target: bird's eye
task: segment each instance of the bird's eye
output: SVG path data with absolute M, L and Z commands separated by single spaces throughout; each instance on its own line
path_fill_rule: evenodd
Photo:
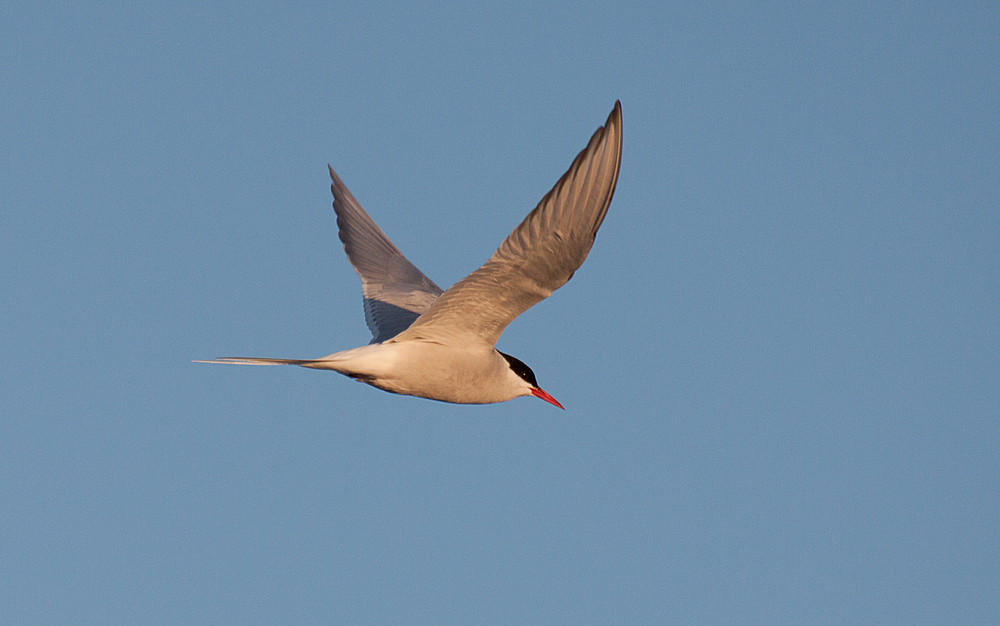
M 535 376 L 530 368 L 520 360 L 516 358 L 501 352 L 500 354 L 506 359 L 512 371 L 519 377 L 534 387 L 538 386 Z

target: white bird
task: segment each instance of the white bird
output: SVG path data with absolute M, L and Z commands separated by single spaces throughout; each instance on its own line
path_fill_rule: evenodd
M 604 126 L 598 129 L 564 175 L 508 237 L 486 263 L 444 292 L 407 260 L 367 214 L 330 166 L 339 235 L 349 260 L 362 281 L 366 322 L 374 337 L 369 345 L 307 360 L 229 357 L 197 362 L 258 365 L 290 364 L 315 369 L 333 370 L 386 391 L 455 403 L 483 404 L 505 401 L 530 394 L 563 409 L 562 405 L 540 388 L 530 367 L 493 347 L 508 323 L 566 283 L 587 257 L 613 196 L 620 168 L 622 135 L 621 106 L 617 101 Z

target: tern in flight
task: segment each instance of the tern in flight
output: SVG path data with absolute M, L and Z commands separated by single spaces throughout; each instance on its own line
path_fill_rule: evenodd
M 596 130 L 585 149 L 579 153 L 566 173 L 507 238 L 485 264 L 444 291 L 411 264 L 367 214 L 330 166 L 339 235 L 349 260 L 362 281 L 365 317 L 374 340 L 368 345 L 313 359 L 292 359 L 229 357 L 197 362 L 257 365 L 292 365 L 338 372 L 386 391 L 447 402 L 472 404 L 495 403 L 530 394 L 563 409 L 553 397 L 539 387 L 533 372 L 525 363 L 494 348 L 505 327 L 527 309 L 544 299 L 569 280 L 587 257 L 612 199 L 620 169 L 622 130 L 620 101 L 616 103 L 604 125 Z

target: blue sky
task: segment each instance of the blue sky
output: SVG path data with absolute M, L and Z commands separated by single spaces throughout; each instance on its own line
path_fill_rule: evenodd
M 0 434 L 0 623 L 422 623 L 985 624 L 1000 620 L 1000 313 L 1000 59 L 997 3 L 540 3 L 161 3 L 60 3 L 8 6 L 0 23 Z M 192 359 L 234 355 L 309 358 L 367 343 L 360 289 L 336 236 L 327 162 L 409 259 L 444 288 L 479 266 L 560 176 L 619 98 L 623 104 L 624 150 L 618 191 L 589 258 L 570 283 L 510 325 L 498 346 L 528 363 L 566 412 L 529 397 L 491 406 L 455 406 L 384 393 L 334 374 L 293 368 L 244 368 L 191 364 Z

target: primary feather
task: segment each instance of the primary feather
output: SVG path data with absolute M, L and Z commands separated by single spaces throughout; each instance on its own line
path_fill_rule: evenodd
M 493 345 L 508 324 L 523 312 L 549 295 L 569 280 L 588 255 L 606 213 L 615 189 L 620 167 L 622 138 L 620 102 L 616 104 L 604 126 L 597 129 L 587 146 L 553 188 L 506 239 L 486 263 L 444 292 L 397 340 L 442 338 L 460 335 Z

